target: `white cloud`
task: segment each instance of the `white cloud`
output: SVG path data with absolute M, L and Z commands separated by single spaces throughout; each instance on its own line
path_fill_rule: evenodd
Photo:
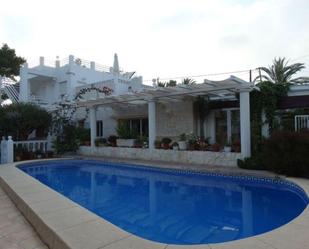
M 180 0 L 167 0 L 145 1 L 139 0 L 123 1 L 119 0 L 111 1 L 90 0 L 86 1 L 36 1 L 32 0 L 24 1 L 11 0 L 3 3 L 0 12 L 0 42 L 6 42 L 20 54 L 31 60 L 41 55 L 52 58 L 58 56 L 65 57 L 69 54 L 111 65 L 114 51 L 118 53 L 121 67 L 128 70 L 136 70 L 147 79 L 158 77 L 193 75 L 252 68 L 262 65 L 269 65 L 275 56 L 285 56 L 292 59 L 309 53 L 309 4 L 307 0 L 261 0 L 257 1 L 249 0 L 194 0 L 190 1 Z M 309 66 L 309 56 L 302 59 Z

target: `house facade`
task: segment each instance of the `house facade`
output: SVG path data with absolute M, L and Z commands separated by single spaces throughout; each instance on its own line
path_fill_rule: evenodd
M 232 76 L 222 81 L 213 81 L 205 80 L 197 84 L 189 85 L 179 84 L 174 87 L 159 87 L 154 79 L 152 86 L 143 84 L 142 76 L 136 76 L 134 72 L 125 72 L 120 69 L 117 55 L 115 53 L 113 67 L 108 67 L 100 65 L 92 61 L 82 60 L 71 55 L 66 59 L 61 61 L 57 59 L 52 65 L 45 62 L 44 57 L 40 57 L 39 65 L 32 67 L 25 64 L 21 67 L 19 89 L 17 101 L 35 103 L 52 112 L 62 103 L 68 103 L 73 105 L 77 108 L 73 118 L 75 122 L 91 129 L 91 147 L 86 149 L 93 152 L 95 148 L 95 139 L 102 137 L 106 138 L 112 135 L 117 135 L 117 125 L 124 122 L 133 134 L 148 137 L 149 148 L 150 151 L 155 149 L 155 141 L 167 137 L 174 141 L 178 141 L 181 134 L 193 134 L 207 138 L 210 144 L 218 144 L 222 149 L 224 145 L 239 144 L 240 150 L 234 152 L 234 159 L 251 156 L 250 105 L 250 92 L 255 88 L 254 84 Z M 309 107 L 309 84 L 299 86 L 292 86 L 288 96 L 280 102 L 281 109 Z M 204 96 L 213 104 L 202 119 L 196 107 L 196 101 L 199 96 Z M 268 136 L 268 127 L 265 123 L 262 130 L 264 137 Z M 301 126 L 309 125 L 302 120 Z

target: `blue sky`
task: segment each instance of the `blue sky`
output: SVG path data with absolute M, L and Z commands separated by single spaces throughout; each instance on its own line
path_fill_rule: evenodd
M 301 57 L 301 62 L 305 62 L 308 68 L 303 73 L 309 75 L 309 0 L 218 0 L 214 1 L 206 0 L 157 0 L 105 1 L 99 0 L 77 1 L 36 1 L 32 0 L 24 1 L 11 0 L 3 2 L 0 11 L 0 43 L 7 43 L 16 49 L 19 54 L 25 57 L 32 63 L 41 55 L 51 59 L 67 57 L 70 53 L 82 58 L 96 61 L 106 65 L 112 65 L 113 55 L 117 51 L 121 67 L 129 71 L 137 71 L 146 80 L 158 77 L 165 78 L 177 76 L 196 75 L 248 69 L 271 64 L 272 60 L 275 56 L 284 56 L 292 60 Z M 239 76 L 248 77 L 244 74 Z

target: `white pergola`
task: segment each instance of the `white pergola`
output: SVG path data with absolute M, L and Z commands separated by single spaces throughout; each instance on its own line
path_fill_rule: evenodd
M 205 95 L 209 96 L 210 100 L 236 100 L 236 94 L 239 93 L 240 109 L 240 122 L 241 144 L 241 153 L 246 157 L 251 157 L 250 110 L 250 102 L 249 93 L 254 89 L 254 84 L 245 81 L 234 76 L 232 76 L 227 79 L 222 81 L 212 81 L 206 80 L 202 83 L 198 84 L 185 85 L 181 84 L 174 87 L 148 87 L 136 92 L 129 92 L 126 94 L 116 96 L 112 95 L 99 98 L 99 95 L 92 99 L 80 99 L 77 104 L 78 107 L 88 107 L 90 111 L 91 146 L 95 147 L 96 129 L 96 108 L 99 106 L 123 106 L 148 104 L 149 139 L 149 148 L 150 150 L 154 149 L 154 142 L 156 138 L 156 102 L 173 102 L 182 101 L 186 98 L 194 98 L 200 95 Z

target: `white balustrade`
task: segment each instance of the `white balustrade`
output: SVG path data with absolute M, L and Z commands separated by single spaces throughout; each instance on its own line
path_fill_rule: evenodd
M 295 121 L 295 131 L 299 131 L 305 129 L 309 129 L 309 115 L 295 115 L 294 119 Z
M 14 149 L 20 148 L 25 150 L 29 152 L 40 152 L 45 153 L 52 150 L 52 138 L 50 134 L 48 134 L 48 136 L 46 140 L 35 140 L 17 141 L 13 141 L 11 136 L 9 136 L 7 140 L 5 137 L 2 137 L 1 144 L 1 164 L 8 163 L 12 163 L 14 160 Z
M 14 142 L 14 146 L 15 148 L 20 147 L 27 150 L 27 151 L 34 152 L 40 151 L 44 153 L 47 151 L 48 141 L 46 140 L 28 140 L 24 141 L 20 141 Z

